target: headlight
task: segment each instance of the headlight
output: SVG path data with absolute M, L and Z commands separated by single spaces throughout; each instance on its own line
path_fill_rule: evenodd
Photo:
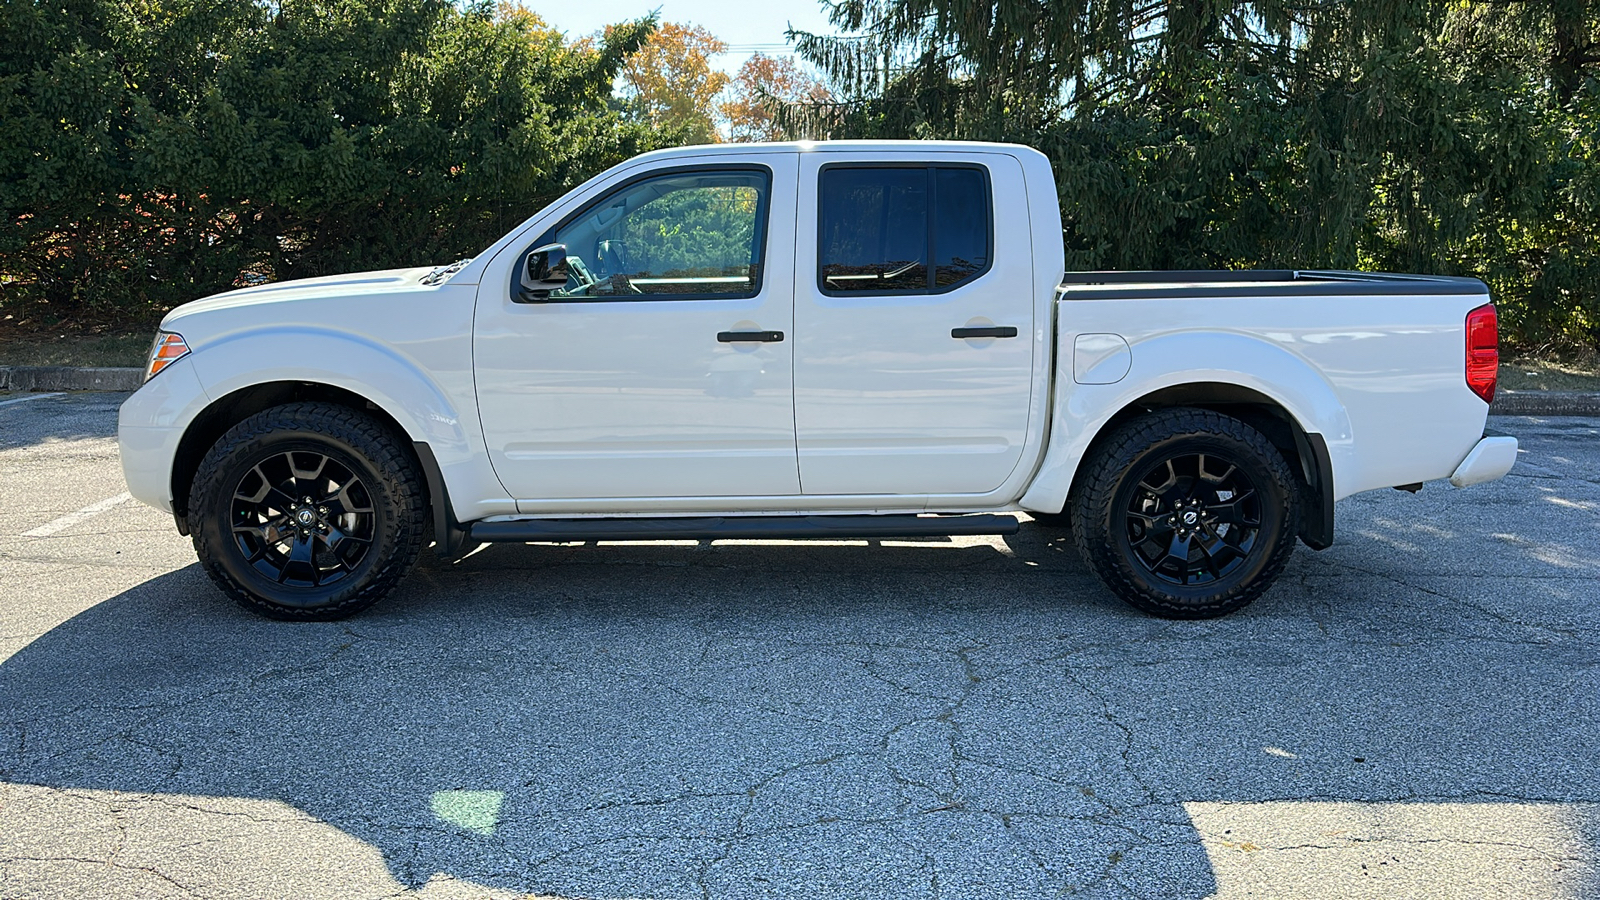
M 169 365 L 191 352 L 180 334 L 158 331 L 150 352 L 145 381 L 149 380 Z

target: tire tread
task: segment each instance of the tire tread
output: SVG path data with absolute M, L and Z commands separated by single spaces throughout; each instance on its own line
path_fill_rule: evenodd
M 347 617 L 371 606 L 388 594 L 409 571 L 425 540 L 427 503 L 417 463 L 389 429 L 356 409 L 326 402 L 295 402 L 264 410 L 237 423 L 212 446 L 199 464 L 192 487 L 188 527 L 203 568 L 220 589 L 252 612 L 272 618 L 303 621 L 327 621 Z M 394 541 L 372 572 L 337 602 L 306 609 L 281 605 L 258 597 L 225 570 L 218 560 L 219 553 L 232 551 L 231 547 L 212 547 L 201 517 L 219 491 L 230 491 L 228 460 L 261 447 L 270 437 L 285 431 L 310 432 L 342 441 L 365 456 L 379 473 L 383 483 L 375 486 L 395 500 Z
M 1208 409 L 1177 407 L 1153 411 L 1122 425 L 1095 448 L 1084 465 L 1068 506 L 1072 514 L 1072 539 L 1092 571 L 1112 593 L 1138 609 L 1163 618 L 1186 619 L 1215 618 L 1237 610 L 1256 600 L 1277 580 L 1292 553 L 1299 524 L 1299 486 L 1281 453 L 1264 435 L 1241 420 Z M 1171 597 L 1149 590 L 1135 581 L 1113 538 L 1110 520 L 1112 500 L 1140 454 L 1159 442 L 1175 438 L 1224 436 L 1245 443 L 1267 463 L 1267 474 L 1278 497 L 1284 498 L 1283 525 L 1264 567 L 1251 581 L 1195 602 L 1175 603 Z

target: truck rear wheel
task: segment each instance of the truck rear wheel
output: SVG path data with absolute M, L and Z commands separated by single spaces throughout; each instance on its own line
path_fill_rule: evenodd
M 1071 502 L 1074 540 L 1093 572 L 1115 595 L 1144 612 L 1164 618 L 1197 619 L 1220 617 L 1248 605 L 1274 584 L 1292 552 L 1299 519 L 1299 496 L 1291 470 L 1279 451 L 1260 433 L 1238 419 L 1203 409 L 1173 408 L 1151 412 L 1119 427 L 1087 458 Z
M 416 463 L 387 429 L 356 410 L 327 403 L 296 403 L 269 409 L 245 419 L 222 436 L 201 461 L 191 491 L 189 526 L 199 559 L 215 584 L 247 609 L 270 618 L 324 622 L 352 615 L 383 598 L 413 564 L 422 544 L 426 503 Z

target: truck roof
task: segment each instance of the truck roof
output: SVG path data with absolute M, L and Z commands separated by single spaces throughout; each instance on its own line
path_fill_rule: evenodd
M 635 157 L 631 161 L 650 161 L 680 157 L 703 158 L 707 156 L 760 153 L 800 153 L 893 150 L 924 152 L 1013 152 L 1022 151 L 1035 155 L 1039 151 L 1022 144 L 966 141 L 878 140 L 831 140 L 827 141 L 809 141 L 730 143 L 691 145 L 662 149 Z

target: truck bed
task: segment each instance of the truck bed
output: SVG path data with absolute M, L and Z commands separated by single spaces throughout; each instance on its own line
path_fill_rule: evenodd
M 1239 270 L 1195 270 L 1066 272 L 1058 288 L 1059 299 L 1106 299 L 1144 296 L 1181 297 L 1291 297 L 1324 295 L 1336 290 L 1341 295 L 1438 295 L 1487 294 L 1487 288 L 1480 280 L 1469 277 L 1381 273 L 1335 270 L 1243 269 Z

